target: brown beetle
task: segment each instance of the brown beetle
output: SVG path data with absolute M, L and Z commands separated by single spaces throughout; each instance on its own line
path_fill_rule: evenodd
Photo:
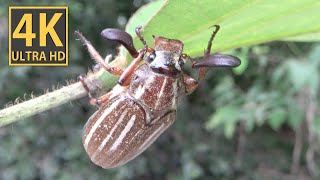
M 148 47 L 140 32 L 141 27 L 136 28 L 136 33 L 145 47 L 138 52 L 133 45 L 132 37 L 127 33 L 117 29 L 106 29 L 101 32 L 103 38 L 121 43 L 128 51 L 135 58 L 129 66 L 125 69 L 109 67 L 90 43 L 78 32 L 75 33 L 87 47 L 89 52 L 99 65 L 112 74 L 121 75 L 117 84 L 111 91 L 96 100 L 90 94 L 88 88 L 82 77 L 81 80 L 89 95 L 91 104 L 100 106 L 98 110 L 90 117 L 84 128 L 83 139 L 84 147 L 90 158 L 94 163 L 104 168 L 111 168 L 123 165 L 140 154 L 158 138 L 160 134 L 164 131 L 175 121 L 177 106 L 182 96 L 192 93 L 198 86 L 198 82 L 204 78 L 206 67 L 235 67 L 240 65 L 240 60 L 236 57 L 229 55 L 216 54 L 210 55 L 210 51 L 213 39 L 219 29 L 219 25 L 214 25 L 215 29 L 210 39 L 203 59 L 197 62 L 187 55 L 182 53 L 183 49 L 183 43 L 178 40 L 161 37 L 154 37 L 154 49 Z M 183 73 L 182 68 L 186 59 L 191 60 L 193 68 L 199 68 L 199 74 L 198 81 Z M 142 60 L 146 60 L 143 64 L 139 65 Z

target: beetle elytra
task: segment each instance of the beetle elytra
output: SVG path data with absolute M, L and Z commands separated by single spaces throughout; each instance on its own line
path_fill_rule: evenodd
M 84 38 L 79 32 L 74 33 L 86 45 L 91 56 L 102 68 L 111 73 L 120 76 L 118 83 L 111 91 L 97 99 L 93 98 L 90 94 L 89 90 L 82 77 L 80 79 L 88 93 L 91 104 L 100 106 L 99 108 L 89 119 L 84 128 L 83 139 L 84 147 L 90 158 L 94 163 L 104 168 L 112 168 L 120 166 L 131 160 L 140 154 L 158 138 L 160 134 L 168 128 L 175 120 L 176 116 L 177 106 L 182 96 L 192 93 L 198 86 L 198 82 L 204 78 L 206 67 L 235 67 L 240 65 L 240 60 L 236 57 L 230 55 L 214 54 L 210 54 L 212 42 L 220 27 L 215 24 L 215 28 L 211 36 L 202 60 L 196 61 L 189 56 L 183 53 L 183 48 L 184 44 L 178 40 L 161 37 L 154 37 L 154 48 L 149 47 L 144 39 L 141 35 L 141 27 L 136 28 L 136 33 L 145 47 L 137 51 L 133 44 L 132 37 L 126 32 L 116 29 L 104 29 L 101 34 L 104 39 L 115 41 L 123 45 L 135 59 L 132 62 L 127 68 L 111 67 L 105 62 L 89 41 Z M 199 68 L 199 74 L 197 80 L 183 73 L 183 66 L 186 60 L 191 60 L 193 68 Z M 144 59 L 144 63 L 140 64 Z

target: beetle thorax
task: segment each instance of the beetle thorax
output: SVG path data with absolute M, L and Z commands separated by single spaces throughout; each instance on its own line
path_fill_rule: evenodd
M 171 77 L 153 72 L 145 63 L 137 69 L 134 74 L 129 88 L 129 94 L 138 101 L 144 106 L 154 112 L 158 111 L 169 110 L 176 110 L 178 101 L 184 89 L 182 82 L 182 76 Z

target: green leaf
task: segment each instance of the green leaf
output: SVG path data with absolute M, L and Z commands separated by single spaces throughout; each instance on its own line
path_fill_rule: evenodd
M 269 118 L 269 123 L 271 127 L 275 130 L 278 130 L 285 121 L 286 120 L 286 116 L 287 114 L 285 110 L 283 109 L 277 108 L 279 109 L 276 109 L 270 113 Z
M 313 131 L 319 136 L 320 136 L 320 116 L 318 116 L 314 119 L 313 123 L 314 123 L 313 127 Z
M 316 67 L 312 64 L 305 61 L 291 60 L 287 62 L 288 68 L 289 79 L 293 85 L 293 88 L 297 91 L 298 91 L 304 87 L 307 86 L 314 87 L 312 88 L 316 89 L 318 85 L 318 78 L 317 67 Z
M 303 35 L 313 33 L 318 37 L 320 30 L 320 23 L 316 23 L 320 18 L 320 1 L 316 0 L 304 0 L 280 1 L 276 0 L 262 1 L 251 0 L 235 1 L 201 0 L 202 1 L 190 0 L 165 0 L 152 3 L 140 9 L 130 20 L 127 26 L 127 30 L 132 34 L 136 25 L 142 25 L 144 28 L 144 36 L 149 45 L 152 46 L 152 35 L 163 36 L 169 38 L 178 39 L 185 43 L 184 52 L 193 57 L 202 55 L 212 31 L 211 26 L 218 23 L 221 27 L 213 43 L 212 52 L 220 52 L 228 49 L 237 48 L 280 39 L 299 36 L 303 38 Z M 134 42 L 137 47 L 142 47 L 141 43 L 136 37 Z M 306 41 L 311 38 L 305 38 Z
M 288 124 L 294 129 L 295 129 L 301 124 L 304 119 L 303 119 L 304 114 L 302 110 L 296 105 L 292 103 L 290 107 L 289 106 L 288 117 Z
M 306 42 L 311 41 L 320 41 L 320 32 L 317 32 L 313 33 L 305 34 L 293 37 L 291 37 L 283 39 L 283 40 L 290 41 Z
M 128 22 L 126 28 L 126 32 L 127 32 L 132 35 L 135 35 L 135 28 L 139 26 L 147 24 L 153 17 L 153 16 L 157 15 L 158 12 L 162 7 L 164 3 L 164 2 L 159 0 L 150 3 L 137 10 L 130 20 Z
M 206 124 L 206 128 L 209 130 L 211 130 L 221 125 L 224 127 L 224 133 L 227 138 L 231 138 L 233 136 L 236 126 L 237 121 L 238 121 L 241 119 L 242 115 L 241 107 L 239 107 L 232 105 L 227 105 L 217 109 L 217 111 L 213 114 L 211 115 L 210 119 Z
M 224 128 L 224 134 L 227 138 L 231 139 L 234 133 L 236 127 L 236 123 L 235 122 L 229 123 L 231 122 L 227 123 L 226 124 Z
M 233 122 L 240 116 L 240 112 L 238 107 L 230 105 L 228 106 L 229 105 L 218 108 L 216 112 L 213 114 L 212 115 L 210 119 L 206 124 L 206 128 L 211 130 L 212 129 L 213 129 L 220 125 L 225 124 L 228 122 L 226 121 Z

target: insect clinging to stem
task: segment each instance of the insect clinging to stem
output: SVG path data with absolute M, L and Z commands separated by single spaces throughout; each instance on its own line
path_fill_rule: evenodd
M 132 37 L 127 33 L 118 29 L 114 29 L 110 28 L 103 30 L 101 34 L 104 39 L 115 41 L 123 45 L 127 49 L 131 56 L 135 58 L 127 68 L 114 67 L 110 67 L 99 54 L 88 40 L 79 32 L 75 32 L 76 36 L 86 45 L 91 56 L 97 63 L 109 73 L 120 76 L 117 85 L 109 92 L 97 99 L 92 97 L 86 84 L 83 77 L 79 77 L 87 91 L 91 104 L 99 106 L 99 108 L 89 119 L 84 127 L 83 134 L 83 145 L 91 160 L 96 164 L 104 168 L 112 168 L 120 166 L 135 158 L 154 142 L 159 136 L 164 131 L 175 121 L 176 116 L 177 106 L 182 96 L 192 93 L 198 86 L 199 82 L 204 78 L 207 67 L 235 67 L 240 65 L 240 60 L 236 57 L 230 55 L 216 54 L 210 54 L 212 43 L 215 36 L 221 26 L 213 25 L 214 29 L 209 41 L 202 60 L 196 61 L 186 54 L 183 54 L 183 48 L 184 44 L 179 40 L 166 38 L 159 36 L 154 36 L 154 48 L 149 47 L 141 34 L 141 27 L 136 27 L 136 34 L 144 46 L 142 49 L 138 50 L 134 47 Z M 191 60 L 193 68 L 199 69 L 197 80 L 183 73 L 183 66 L 187 60 Z M 144 59 L 144 63 L 140 64 Z

